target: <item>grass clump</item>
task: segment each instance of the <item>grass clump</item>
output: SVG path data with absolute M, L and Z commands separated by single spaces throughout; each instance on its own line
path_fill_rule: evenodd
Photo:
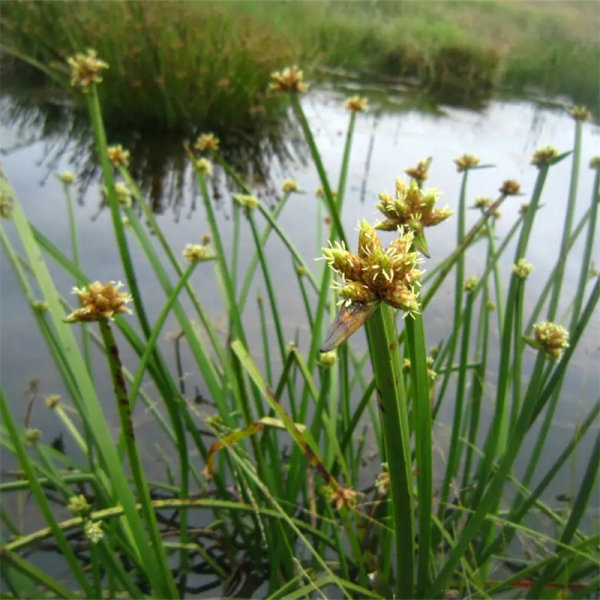
M 302 131 L 321 183 L 320 199 L 329 216 L 321 267 L 302 257 L 277 220 L 298 183 L 287 179 L 272 210 L 247 186 L 222 156 L 217 138 L 206 134 L 187 150 L 211 234 L 183 248 L 185 266 L 169 244 L 128 169 L 126 149 L 107 145 L 99 89 L 108 84 L 111 70 L 103 71 L 103 83 L 89 73 L 75 72 L 76 83 L 90 82 L 85 94 L 125 283 L 100 283 L 89 277 L 80 261 L 75 221 L 69 217 L 73 256 L 67 256 L 30 223 L 6 178 L 0 181 L 5 206 L 0 240 L 70 398 L 48 397 L 47 404 L 80 452 L 73 458 L 49 446 L 29 424 L 20 424 L 0 390 L 1 443 L 20 463 L 19 474 L 0 483 L 3 494 L 31 493 L 47 528 L 25 531 L 5 509 L 0 516 L 10 538 L 2 537 L 3 581 L 14 597 L 30 597 L 42 591 L 61 597 L 188 597 L 218 587 L 222 596 L 302 597 L 313 594 L 351 598 L 474 596 L 577 597 L 597 590 L 598 537 L 584 522 L 592 503 L 600 448 L 597 442 L 586 457 L 586 471 L 566 512 L 545 503 L 544 493 L 599 417 L 600 403 L 595 403 L 556 460 L 541 473 L 538 461 L 548 438 L 540 434 L 532 451 L 524 449 L 524 440 L 540 420 L 551 425 L 568 368 L 600 298 L 600 279 L 590 280 L 591 254 L 570 255 L 572 244 L 584 230 L 591 250 L 596 228 L 600 170 L 595 160 L 595 184 L 589 208 L 576 225 L 567 217 L 558 261 L 534 310 L 525 314 L 524 293 L 530 266 L 525 260 L 544 186 L 555 163 L 570 158 L 573 165 L 569 211 L 573 211 L 580 168 L 581 130 L 587 111 L 574 109 L 575 142 L 572 153 L 545 148 L 533 155 L 538 177 L 528 205 L 498 246 L 492 219 L 506 198 L 521 193 L 518 181 L 505 180 L 495 200 L 479 203 L 480 217 L 467 228 L 468 179 L 471 171 L 488 167 L 471 154 L 456 159 L 460 184 L 455 250 L 428 273 L 420 269 L 428 249 L 426 227 L 450 225 L 450 211 L 435 208 L 438 191 L 422 189 L 429 161 L 420 164 L 411 183 L 398 178 L 394 196 L 381 194 L 382 229 L 399 226 L 384 243 L 370 222 L 360 222 L 357 253 L 350 252 L 342 215 L 355 122 L 368 105 L 360 96 L 348 99 L 348 127 L 335 193 L 303 108 L 302 96 L 307 90 L 301 69 L 293 68 L 273 73 L 272 90 L 286 99 Z M 177 321 L 207 396 L 210 415 L 202 414 L 186 389 L 181 366 L 170 367 L 158 340 L 171 313 Z M 140 452 L 133 416 L 141 403 L 164 435 L 165 476 L 151 480 Z M 442 342 L 429 357 L 426 338 L 427 306 L 450 273 L 455 281 Z M 217 166 L 228 173 L 239 189 L 231 195 L 234 235 L 228 240 L 217 222 L 210 183 Z M 149 318 L 130 247 L 136 243 L 150 266 L 164 302 L 155 321 Z M 207 269 L 214 269 L 227 319 L 225 336 L 219 336 L 198 292 L 205 285 Z M 293 287 L 309 324 L 309 339 L 290 345 L 282 293 Z M 433 467 L 433 425 L 444 401 L 454 410 L 446 464 Z M 50 537 L 65 563 L 54 573 L 43 572 L 26 555 Z M 367 421 L 377 442 L 379 474 L 364 470 L 365 441 L 357 435 L 359 424 Z M 75 280 L 80 308 L 71 307 L 49 273 L 49 261 Z M 110 377 L 119 421 L 118 431 L 111 431 L 98 390 L 103 376 Z M 247 302 L 254 279 L 259 276 L 267 293 L 257 299 L 260 336 L 250 337 Z M 577 289 L 569 289 L 570 313 L 561 319 L 555 307 L 562 295 L 565 264 L 581 273 Z M 467 249 L 478 240 L 488 257 L 480 277 L 467 277 Z M 285 256 L 297 278 L 282 282 L 272 280 L 271 265 Z M 239 231 L 247 226 L 254 244 L 249 262 L 240 260 Z M 503 275 L 499 258 L 516 235 L 515 268 Z M 118 201 L 116 174 L 125 181 L 137 206 Z M 350 336 L 364 324 L 369 348 L 362 352 Z M 482 422 L 482 405 L 494 399 L 494 414 L 490 424 Z M 278 255 L 265 251 L 269 236 L 277 236 L 283 249 Z M 71 174 L 62 175 L 70 215 Z M 93 352 L 103 359 L 106 368 L 93 374 Z M 518 462 L 526 467 L 522 481 L 512 471 Z M 528 553 L 514 551 L 517 533 Z M 490 364 L 499 338 L 498 365 Z M 333 272 L 342 276 L 332 289 Z
M 65 57 L 92 45 L 115 69 L 108 85 L 100 91 L 108 119 L 139 127 L 189 129 L 192 124 L 224 134 L 226 129 L 246 131 L 264 126 L 266 116 L 277 114 L 277 103 L 266 91 L 269 72 L 300 60 L 307 68 L 336 67 L 362 71 L 365 77 L 384 76 L 415 80 L 441 102 L 478 103 L 500 88 L 565 95 L 594 107 L 598 105 L 598 15 L 593 3 L 476 2 L 294 2 L 124 2 L 20 2 L 6 0 L 1 17 L 2 49 L 65 88 L 67 80 L 61 66 Z

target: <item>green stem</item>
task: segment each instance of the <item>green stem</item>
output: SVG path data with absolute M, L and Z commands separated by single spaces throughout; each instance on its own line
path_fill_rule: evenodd
M 391 486 L 391 500 L 396 550 L 396 593 L 398 598 L 413 598 L 413 591 L 415 553 L 414 548 L 414 526 L 411 455 L 409 440 L 408 410 L 403 381 L 402 364 L 398 346 L 398 339 L 393 310 L 382 302 L 366 324 L 367 332 L 381 412 L 381 418 Z
M 148 529 L 154 552 L 157 558 L 157 567 L 161 573 L 161 579 L 171 598 L 177 597 L 177 592 L 169 566 L 167 555 L 162 542 L 155 513 L 152 506 L 150 494 L 137 448 L 133 424 L 131 416 L 131 409 L 117 344 L 108 321 L 104 319 L 98 322 L 108 358 L 123 438 L 125 442 L 132 476 L 142 508 L 142 512 Z

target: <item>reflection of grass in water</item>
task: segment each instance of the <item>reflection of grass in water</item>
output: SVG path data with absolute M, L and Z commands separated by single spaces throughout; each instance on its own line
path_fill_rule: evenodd
M 50 528 L 24 535 L 4 511 L 1 518 L 15 538 L 3 546 L 3 577 L 17 596 L 31 597 L 40 586 L 61 598 L 74 596 L 56 573 L 42 573 L 26 555 L 39 541 L 52 537 L 69 571 L 69 584 L 89 597 L 143 596 L 181 597 L 219 586 L 234 596 L 304 597 L 318 591 L 328 596 L 421 598 L 497 594 L 564 597 L 565 589 L 585 589 L 595 581 L 597 540 L 584 526 L 597 472 L 600 446 L 585 454 L 577 444 L 597 420 L 600 404 L 596 402 L 556 462 L 542 469 L 538 452 L 549 448 L 543 426 L 531 454 L 521 450 L 537 421 L 552 421 L 568 367 L 600 298 L 600 280 L 588 281 L 597 214 L 600 158 L 590 208 L 576 225 L 566 218 L 557 267 L 548 275 L 547 298 L 525 316 L 524 297 L 528 284 L 523 263 L 503 280 L 498 263 L 512 236 L 518 238 L 514 263 L 525 257 L 548 173 L 559 160 L 573 160 L 568 214 L 574 214 L 584 110 L 578 109 L 573 156 L 548 147 L 537 151 L 532 160 L 539 173 L 530 199 L 504 240 L 497 240 L 492 217 L 505 198 L 519 193 L 518 181 L 505 180 L 495 201 L 479 202 L 480 218 L 467 226 L 468 178 L 472 169 L 485 168 L 473 154 L 456 159 L 460 181 L 456 250 L 424 275 L 417 247 L 426 248 L 423 228 L 450 216 L 434 209 L 439 191 L 421 189 L 429 162 L 410 172 L 420 175 L 409 185 L 397 181 L 394 196 L 384 193 L 379 206 L 390 226 L 407 227 L 386 247 L 370 224 L 361 222 L 357 253 L 348 251 L 341 215 L 357 111 L 350 115 L 335 194 L 296 90 L 289 91 L 290 106 L 300 125 L 323 188 L 319 197 L 331 217 L 324 259 L 343 279 L 335 288 L 344 301 L 338 310 L 329 270 L 303 258 L 277 220 L 295 186 L 280 191 L 274 211 L 257 198 L 214 146 L 202 156 L 188 147 L 210 233 L 186 258 L 192 261 L 184 268 L 178 256 L 186 240 L 171 248 L 126 166 L 110 164 L 95 85 L 87 97 L 97 153 L 107 190 L 113 233 L 131 297 L 119 285 L 91 283 L 78 259 L 76 223 L 71 219 L 72 261 L 30 224 L 6 179 L 0 179 L 0 192 L 11 237 L 0 227 L 0 240 L 77 414 L 64 410 L 69 400 L 49 397 L 47 403 L 83 454 L 77 459 L 52 451 L 34 429 L 20 427 L 0 389 L 5 448 L 18 457 L 22 471 L 0 487 L 4 493 L 30 492 Z M 172 311 L 188 348 L 212 416 L 200 413 L 181 381 L 183 369 L 168 366 L 157 343 Z M 139 453 L 132 414 L 139 401 L 164 432 L 168 447 L 157 451 L 167 464 L 163 481 L 150 481 Z M 237 185 L 231 237 L 216 219 L 209 184 L 209 160 L 220 163 Z M 539 502 L 561 467 L 577 452 L 587 463 L 567 512 Z M 454 278 L 454 296 L 446 296 L 446 337 L 429 359 L 424 331 L 428 305 L 449 275 Z M 365 447 L 356 430 L 362 416 L 370 415 L 383 472 L 365 489 L 358 491 Z M 446 464 L 434 470 L 432 424 L 441 406 L 450 403 L 454 415 Z M 82 307 L 65 322 L 68 311 L 44 259 L 49 258 L 76 282 Z M 120 435 L 116 445 L 98 393 L 102 377 L 111 376 L 120 419 Z M 288 343 L 287 303 L 296 301 L 305 311 L 309 335 L 303 346 Z M 261 339 L 250 338 L 249 288 L 255 275 L 266 291 L 258 302 Z M 531 324 L 555 317 L 557 297 L 573 297 L 568 338 L 561 327 Z M 224 341 L 201 299 L 219 296 L 229 317 Z M 487 257 L 480 278 L 469 278 L 467 249 L 477 240 Z M 80 352 L 74 327 L 92 348 L 97 346 L 109 367 L 91 374 L 91 352 Z M 113 179 L 118 175 L 127 181 L 141 214 L 118 202 Z M 366 325 L 370 349 L 362 356 L 348 338 L 358 322 Z M 151 270 L 142 288 L 131 251 L 135 243 Z M 548 534 L 525 527 L 541 509 L 556 529 Z M 145 290 L 160 291 L 164 303 L 158 316 L 147 313 Z M 286 280 L 273 280 L 270 269 L 285 256 L 294 267 Z M 244 227 L 253 235 L 253 257 L 243 257 L 238 234 Z M 580 258 L 569 254 L 575 234 L 586 233 L 586 250 Z M 577 286 L 561 288 L 565 264 L 581 275 Z M 500 338 L 498 369 L 490 357 L 494 333 Z M 494 418 L 488 431 L 480 415 L 493 403 Z M 528 554 L 525 562 L 513 553 L 517 535 Z M 206 290 L 209 268 L 216 269 L 218 283 Z M 512 478 L 516 461 L 526 469 L 518 483 Z M 270 234 L 283 244 L 276 253 L 266 244 Z M 402 322 L 391 308 L 413 313 Z M 494 371 L 494 391 L 489 393 L 489 372 Z M 66 505 L 74 517 L 62 521 Z M 124 317 L 130 300 L 135 314 Z M 315 226 L 303 220 L 294 229 Z M 264 370 L 254 359 L 264 356 Z
M 213 2 L 3 3 L 2 44 L 11 52 L 46 64 L 93 45 L 114 70 L 102 94 L 108 119 L 125 123 L 146 123 L 153 127 L 182 128 L 201 123 L 204 129 L 240 128 L 246 131 L 260 124 L 278 104 L 264 94 L 269 72 L 298 57 L 306 64 L 365 69 L 375 73 L 415 78 L 445 102 L 474 103 L 488 96 L 497 85 L 519 89 L 540 88 L 548 93 L 563 93 L 594 107 L 598 102 L 597 67 L 599 18 L 593 3 L 510 3 L 489 1 L 452 3 L 434 2 L 310 2 Z

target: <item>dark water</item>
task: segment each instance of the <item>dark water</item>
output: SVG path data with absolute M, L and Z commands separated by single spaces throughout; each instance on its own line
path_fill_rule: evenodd
M 425 186 L 442 189 L 441 203 L 456 209 L 461 176 L 452 161 L 463 153 L 473 153 L 496 168 L 471 172 L 469 179 L 468 204 L 481 195 L 495 198 L 504 179 L 518 179 L 525 196 L 506 200 L 495 229 L 501 239 L 517 218 L 521 203 L 528 202 L 538 170 L 529 164 L 534 150 L 552 143 L 560 152 L 572 149 L 575 122 L 563 109 L 522 100 L 497 100 L 478 111 L 442 106 L 432 113 L 401 109 L 390 92 L 384 106 L 374 101 L 371 113 L 358 116 L 349 171 L 343 219 L 352 247 L 357 241 L 352 229 L 362 217 L 375 221 L 377 192 L 394 189 L 395 178 L 406 168 L 429 156 L 434 157 Z M 124 280 L 107 210 L 101 210 L 101 192 L 82 153 L 82 141 L 69 141 L 59 129 L 40 138 L 40 123 L 31 122 L 20 128 L 6 120 L 7 111 L 15 109 L 4 102 L 5 121 L 0 130 L 3 168 L 31 222 L 66 253 L 71 253 L 63 188 L 52 174 L 80 168 L 87 185 L 76 208 L 83 268 L 93 280 Z M 39 379 L 39 397 L 64 391 L 5 257 L 1 256 L 0 348 L 2 385 L 18 419 L 24 419 L 26 389 L 31 378 Z M 247 168 L 249 178 L 254 175 L 254 190 L 268 204 L 284 178 L 298 179 L 304 194 L 292 195 L 278 221 L 310 264 L 319 254 L 325 238 L 317 238 L 317 225 L 324 217 L 314 193 L 319 184 L 315 170 L 306 163 L 298 133 L 292 126 L 279 150 L 268 147 L 268 157 Z M 177 253 L 189 242 L 196 242 L 209 230 L 190 171 L 181 160 L 161 161 L 153 184 L 151 172 L 145 171 L 148 193 L 155 198 L 159 223 Z M 553 461 L 599 394 L 600 316 L 595 314 L 574 358 L 553 425 L 552 442 L 540 465 L 540 473 Z M 527 283 L 526 316 L 532 308 L 558 256 L 568 194 L 571 164 L 569 158 L 550 170 L 526 259 L 536 266 Z M 348 118 L 341 97 L 332 90 L 320 90 L 302 99 L 334 188 L 337 181 Z M 292 276 L 289 260 L 279 261 L 281 245 L 273 236 L 266 250 L 278 289 L 286 339 L 297 339 L 301 350 L 306 349 L 309 333 L 295 285 L 286 285 Z M 454 287 L 450 281 L 443 286 L 425 313 L 428 346 L 433 346 L 448 335 L 448 322 Z M 588 167 L 590 158 L 598 153 L 600 128 L 588 122 L 583 129 L 582 166 L 575 223 L 589 205 L 594 175 Z M 164 466 L 157 460 L 155 444 L 164 441 L 151 416 L 141 409 L 135 415 L 144 455 L 151 473 L 164 474 Z M 196 270 L 192 280 L 213 319 L 224 324 L 226 319 L 211 265 Z M 132 254 L 152 320 L 165 302 L 148 263 L 131 238 Z M 572 462 L 557 479 L 548 496 L 576 491 L 591 444 L 589 434 Z M 455 247 L 456 223 L 453 218 L 427 233 L 432 258 L 424 267 L 431 268 Z M 243 316 L 256 362 L 262 361 L 255 296 L 265 288 L 258 276 Z M 62 428 L 40 400 L 34 408 L 31 425 L 42 430 L 45 442 L 51 440 Z M 437 459 L 445 453 L 453 407 L 448 393 L 436 430 Z M 225 186 L 220 187 L 218 205 L 224 240 L 232 243 L 231 200 Z M 468 254 L 466 276 L 482 273 L 485 257 L 484 246 L 475 246 Z M 580 268 L 574 259 L 575 268 L 566 270 L 562 311 L 567 311 Z M 117 423 L 107 378 L 98 377 L 98 389 L 112 423 Z M 253 252 L 250 232 L 242 220 L 240 272 Z M 178 325 L 169 319 L 161 340 L 166 354 L 173 361 L 173 337 Z M 186 363 L 188 389 L 205 390 L 188 356 Z M 56 287 L 67 296 L 73 282 L 56 268 Z M 509 247 L 502 265 L 503 279 L 507 283 L 515 245 Z M 484 418 L 492 416 L 494 392 L 490 387 Z M 101 356 L 94 364 L 97 375 L 106 372 Z M 479 212 L 470 210 L 467 225 L 474 223 Z M 495 356 L 490 361 L 490 381 L 494 382 Z M 571 251 L 574 257 L 581 256 L 582 241 Z M 355 341 L 364 348 L 364 336 L 359 332 Z M 9 223 L 5 224 L 11 239 L 17 240 Z M 115 135 L 109 143 L 121 143 L 125 140 Z M 166 152 L 180 152 L 165 144 Z M 374 90 L 373 97 L 381 97 L 381 90 Z M 598 243 L 593 252 L 598 264 Z M 370 451 L 375 446 L 368 436 Z

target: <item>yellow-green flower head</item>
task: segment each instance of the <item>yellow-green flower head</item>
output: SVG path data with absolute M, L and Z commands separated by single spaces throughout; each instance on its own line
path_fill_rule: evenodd
M 14 204 L 13 198 L 8 194 L 0 190 L 0 217 L 6 219 L 10 219 Z
M 201 158 L 195 162 L 197 171 L 203 174 L 208 177 L 211 177 L 213 174 L 213 166 L 212 162 L 205 158 Z
M 190 262 L 196 262 L 207 258 L 207 248 L 205 245 L 193 244 L 187 244 L 183 252 L 183 255 L 186 260 Z
M 543 322 L 534 325 L 535 333 L 535 340 L 541 349 L 545 351 L 548 356 L 555 360 L 561 359 L 562 349 L 569 347 L 568 338 L 568 331 L 561 325 L 549 322 Z
M 316 190 L 315 192 L 316 196 L 320 198 L 324 198 L 325 196 L 325 192 L 322 186 L 319 186 Z M 337 190 L 331 189 L 331 193 L 334 198 L 337 197 Z
M 85 537 L 93 544 L 97 544 L 104 536 L 102 525 L 99 521 L 95 522 L 90 520 L 86 520 L 83 528 Z
M 596 169 L 600 168 L 600 155 L 593 157 L 590 161 L 590 168 L 595 169 Z
M 25 431 L 25 436 L 28 442 L 32 444 L 34 444 L 38 442 L 41 438 L 42 433 L 39 429 L 33 428 L 27 428 Z
M 384 496 L 388 494 L 391 490 L 391 485 L 389 472 L 386 470 L 377 475 L 375 482 L 375 487 L 379 495 Z
M 417 313 L 419 308 L 414 289 L 423 273 L 416 268 L 420 261 L 419 253 L 410 251 L 414 237 L 413 233 L 409 232 L 399 237 L 384 249 L 376 232 L 367 221 L 363 220 L 359 225 L 359 233 L 358 256 L 350 252 L 340 243 L 323 249 L 323 256 L 331 268 L 342 277 L 343 283 L 338 286 L 341 302 L 346 306 L 356 303 L 362 304 L 380 300 L 407 313 Z
M 126 168 L 129 164 L 130 153 L 129 150 L 123 149 L 122 145 L 116 145 L 108 146 L 107 150 L 107 154 L 109 159 L 114 167 L 118 168 L 122 166 Z
M 463 287 L 464 292 L 468 294 L 472 294 L 476 287 L 478 282 L 478 280 L 477 276 L 471 276 L 464 282 Z
M 277 71 L 272 73 L 270 77 L 272 80 L 269 87 L 270 90 L 281 93 L 291 92 L 304 93 L 307 91 L 308 87 L 303 81 L 303 71 L 296 66 L 286 68 L 281 72 Z
M 576 120 L 581 122 L 589 120 L 591 118 L 591 114 L 587 108 L 582 105 L 578 105 L 580 106 L 575 106 L 568 110 L 569 114 Z
M 124 284 L 114 282 L 110 282 L 103 284 L 97 281 L 84 288 L 74 288 L 73 291 L 78 297 L 81 307 L 70 314 L 66 319 L 67 322 L 81 322 L 96 321 L 104 319 L 111 319 L 118 314 L 131 313 L 132 311 L 125 305 L 133 300 L 129 294 L 118 290 Z
M 511 195 L 515 195 L 519 194 L 520 190 L 520 184 L 515 180 L 505 180 L 502 185 L 499 191 L 506 196 Z
M 526 262 L 525 258 L 520 258 L 518 262 L 512 266 L 512 270 L 517 277 L 524 279 L 530 274 L 534 267 L 532 264 Z
M 44 313 L 48 312 L 49 308 L 48 303 L 44 301 L 35 301 L 32 305 L 33 309 L 40 314 L 44 314 Z
M 300 277 L 306 276 L 308 273 L 307 269 L 303 266 L 298 266 L 296 269 L 296 274 Z
M 399 178 L 396 181 L 396 193 L 394 198 L 385 192 L 379 194 L 380 201 L 376 206 L 387 218 L 374 227 L 379 230 L 392 231 L 400 227 L 405 227 L 418 234 L 426 227 L 437 225 L 448 218 L 453 212 L 447 208 L 441 209 L 434 208 L 440 194 L 439 189 L 421 190 L 414 179 L 408 186 L 403 179 Z
M 432 161 L 432 157 L 428 157 L 427 159 L 419 161 L 416 167 L 411 167 L 404 169 L 404 172 L 419 183 L 421 183 L 428 178 L 428 170 L 430 166 Z
M 77 495 L 70 497 L 67 507 L 70 512 L 75 515 L 79 515 L 83 513 L 88 513 L 91 508 L 84 495 Z
M 59 179 L 62 183 L 66 185 L 70 185 L 74 183 L 75 179 L 75 175 L 71 172 L 67 171 L 65 171 L 59 175 Z
M 98 59 L 96 51 L 88 49 L 87 54 L 78 53 L 74 56 L 68 58 L 67 61 L 71 68 L 71 85 L 80 87 L 83 93 L 87 93 L 90 85 L 95 83 L 99 83 L 103 80 L 100 74 L 103 70 L 108 68 L 108 64 L 104 61 Z
M 558 155 L 558 149 L 550 145 L 536 150 L 531 160 L 531 164 L 539 166 L 545 164 L 552 162 Z
M 287 179 L 283 181 L 282 186 L 282 191 L 287 193 L 294 192 L 299 192 L 300 188 L 299 183 L 295 180 L 289 179 Z
M 460 172 L 473 168 L 479 165 L 480 160 L 477 156 L 470 154 L 463 154 L 458 158 L 454 160 L 454 161 L 457 166 L 457 171 Z
M 45 402 L 46 400 L 46 405 L 49 409 L 53 409 L 57 408 L 60 403 L 61 398 L 60 395 L 56 394 L 51 394 L 46 397 Z
M 361 97 L 357 95 L 351 97 L 347 99 L 345 106 L 347 110 L 351 113 L 355 114 L 359 112 L 364 112 L 368 110 L 368 102 L 367 98 Z
M 234 199 L 242 206 L 250 210 L 256 209 L 259 205 L 259 201 L 257 197 L 253 195 L 234 194 Z
M 114 187 L 115 193 L 118 201 L 121 206 L 129 207 L 132 203 L 131 193 L 127 185 L 122 182 L 115 182 Z
M 320 361 L 319 361 L 321 365 L 327 367 L 331 367 L 335 365 L 337 361 L 337 353 L 335 349 L 330 351 L 321 353 L 320 356 Z
M 219 150 L 219 146 L 220 142 L 219 138 L 212 133 L 204 133 L 199 136 L 194 145 L 194 149 L 200 152 L 209 151 L 215 152 Z
M 336 505 L 335 506 L 338 511 L 343 507 L 352 508 L 356 505 L 356 498 L 357 492 L 350 488 L 344 488 L 339 486 L 334 490 L 325 486 L 325 492 L 328 504 Z
M 493 312 L 496 308 L 495 304 L 493 302 L 489 301 L 487 301 L 486 304 L 486 309 L 491 312 L 492 310 Z
M 475 208 L 479 208 L 482 210 L 484 210 L 488 208 L 492 205 L 492 201 L 490 198 L 486 197 L 480 197 L 475 200 L 474 205 Z
M 530 207 L 530 204 L 528 203 L 523 203 L 521 206 L 519 211 L 521 215 L 526 215 Z

